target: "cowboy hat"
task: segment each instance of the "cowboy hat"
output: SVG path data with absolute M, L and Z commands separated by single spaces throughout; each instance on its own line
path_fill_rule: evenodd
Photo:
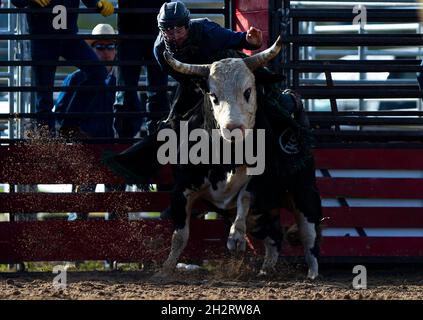
M 93 29 L 91 34 L 94 35 L 116 35 L 116 33 L 113 27 L 109 24 L 97 24 Z M 100 39 L 88 39 L 85 41 L 89 44 L 87 45 L 93 46 L 96 42 L 101 41 L 103 41 Z M 116 42 L 116 39 L 107 39 L 107 41 L 114 42 Z

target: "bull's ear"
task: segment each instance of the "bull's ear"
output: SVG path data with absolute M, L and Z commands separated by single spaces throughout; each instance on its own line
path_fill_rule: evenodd
M 192 79 L 192 82 L 204 93 L 202 94 L 209 92 L 209 88 L 207 80 L 203 78 L 195 78 L 197 79 Z
M 166 51 L 164 51 L 163 54 L 166 61 L 172 69 L 179 73 L 189 75 L 201 77 L 208 78 L 210 70 L 210 65 L 205 64 L 205 65 L 183 63 L 179 61 L 174 58 Z

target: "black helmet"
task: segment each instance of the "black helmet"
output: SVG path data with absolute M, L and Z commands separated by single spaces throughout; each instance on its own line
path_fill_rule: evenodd
M 164 30 L 170 28 L 185 26 L 188 27 L 190 19 L 190 12 L 182 2 L 176 1 L 178 2 L 164 3 L 162 6 L 157 17 L 158 25 L 159 29 Z

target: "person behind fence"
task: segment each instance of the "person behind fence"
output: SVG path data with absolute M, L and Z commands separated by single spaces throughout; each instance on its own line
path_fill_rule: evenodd
M 112 117 L 90 117 L 81 119 L 66 119 L 58 121 L 59 132 L 64 136 L 68 136 L 90 138 L 114 138 L 113 121 Z M 102 112 L 113 112 L 113 107 L 115 92 L 112 87 L 116 86 L 115 68 L 112 66 L 106 66 L 108 74 L 104 84 L 112 89 L 106 92 L 106 98 L 103 104 L 97 102 L 96 98 L 91 101 L 80 101 L 84 104 L 78 110 L 91 113 Z M 98 57 L 100 61 L 114 61 L 116 54 L 116 39 L 107 39 L 95 40 L 91 39 L 86 41 Z M 56 113 L 69 113 L 74 112 L 72 108 L 76 105 L 69 104 L 75 94 L 73 91 L 60 92 L 54 108 Z M 63 83 L 63 87 L 81 85 L 87 77 L 84 71 L 79 69 L 66 77 Z M 108 24 L 97 24 L 92 31 L 92 35 L 114 35 L 116 34 L 112 26 Z M 95 184 L 89 185 L 72 185 L 72 192 L 94 192 L 96 188 Z M 125 185 L 117 185 L 105 184 L 105 192 L 118 191 L 125 191 Z M 88 218 L 88 213 L 73 213 L 69 216 L 69 220 L 74 220 L 78 219 L 85 220 Z M 113 218 L 117 215 L 113 211 L 110 216 Z M 93 96 L 101 93 L 97 92 Z
M 147 86 L 162 87 L 157 91 L 147 91 L 147 96 L 145 110 L 141 107 L 137 92 L 136 90 L 126 90 L 117 92 L 115 104 L 115 112 L 132 112 L 136 111 L 159 112 L 169 112 L 169 103 L 167 95 L 167 91 L 168 77 L 160 68 L 154 58 L 153 53 L 154 39 L 121 39 L 118 45 L 118 57 L 119 61 L 137 61 L 141 60 L 151 62 L 146 67 L 146 79 Z M 144 35 L 149 36 L 157 34 L 157 25 L 155 21 L 156 13 L 118 13 L 118 30 L 120 35 Z M 141 68 L 141 66 L 127 65 L 123 65 L 118 68 L 118 86 L 130 86 L 134 87 L 138 85 Z M 142 117 L 136 121 L 123 117 L 115 118 L 115 129 L 120 132 L 119 137 L 124 138 L 129 138 L 134 136 L 140 129 L 143 124 Z M 118 0 L 119 9 L 131 9 L 135 10 L 139 8 L 156 9 L 158 10 L 165 1 L 151 0 Z M 145 126 L 152 130 L 155 122 L 150 122 Z
M 77 20 L 79 14 L 66 11 L 64 17 L 57 19 L 59 13 L 54 13 L 53 8 L 60 5 L 61 10 L 77 9 L 80 5 L 80 0 L 11 0 L 15 6 L 21 8 L 27 7 L 35 10 L 27 15 L 28 30 L 30 35 L 46 35 L 45 39 L 31 39 L 31 56 L 33 61 L 57 62 L 61 56 L 67 60 L 90 61 L 98 61 L 97 56 L 83 39 L 60 39 L 60 35 L 76 35 L 78 31 Z M 54 119 L 48 116 L 53 110 L 53 98 L 52 87 L 55 79 L 56 65 L 40 65 L 32 67 L 32 74 L 33 85 L 39 89 L 36 93 L 35 112 L 39 114 L 38 123 L 38 129 L 49 130 L 50 134 L 54 134 Z M 87 75 L 83 81 L 84 85 L 103 86 L 107 75 L 105 67 L 97 65 L 80 65 L 80 69 Z M 108 16 L 114 13 L 114 6 L 107 0 L 81 0 L 89 8 L 97 8 L 101 15 Z M 90 102 L 94 97 L 91 91 L 78 91 L 72 98 L 68 105 L 75 105 L 74 110 L 78 110 L 77 106 L 82 106 L 81 101 Z M 97 99 L 105 99 L 105 93 L 96 96 Z M 41 8 L 50 9 L 45 12 L 36 11 Z
M 115 68 L 112 66 L 105 66 L 107 71 L 107 76 L 103 85 L 111 88 L 105 92 L 105 100 L 101 99 L 102 91 L 96 91 L 91 94 L 90 100 L 80 101 L 81 105 L 69 104 L 77 93 L 74 91 L 68 91 L 60 92 L 55 104 L 55 113 L 62 113 L 85 112 L 89 113 L 104 112 L 113 112 L 113 107 L 115 91 L 113 88 L 116 84 Z M 66 118 L 58 118 L 56 126 L 60 135 L 65 137 L 94 138 L 114 138 L 115 134 L 113 128 L 113 118 L 109 117 L 90 117 Z M 98 40 L 88 39 L 87 43 L 100 61 L 114 61 L 116 56 L 116 43 L 115 39 L 104 39 Z M 87 76 L 86 72 L 79 69 L 65 77 L 62 87 L 75 86 L 83 86 Z M 116 34 L 112 26 L 108 24 L 99 24 L 92 29 L 92 35 L 114 35 Z M 98 100 L 96 96 L 100 96 Z

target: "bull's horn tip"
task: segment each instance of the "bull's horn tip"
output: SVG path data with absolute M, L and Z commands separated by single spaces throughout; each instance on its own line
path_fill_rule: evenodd
M 276 43 L 278 46 L 282 44 L 281 36 L 279 35 L 277 39 L 276 38 Z

